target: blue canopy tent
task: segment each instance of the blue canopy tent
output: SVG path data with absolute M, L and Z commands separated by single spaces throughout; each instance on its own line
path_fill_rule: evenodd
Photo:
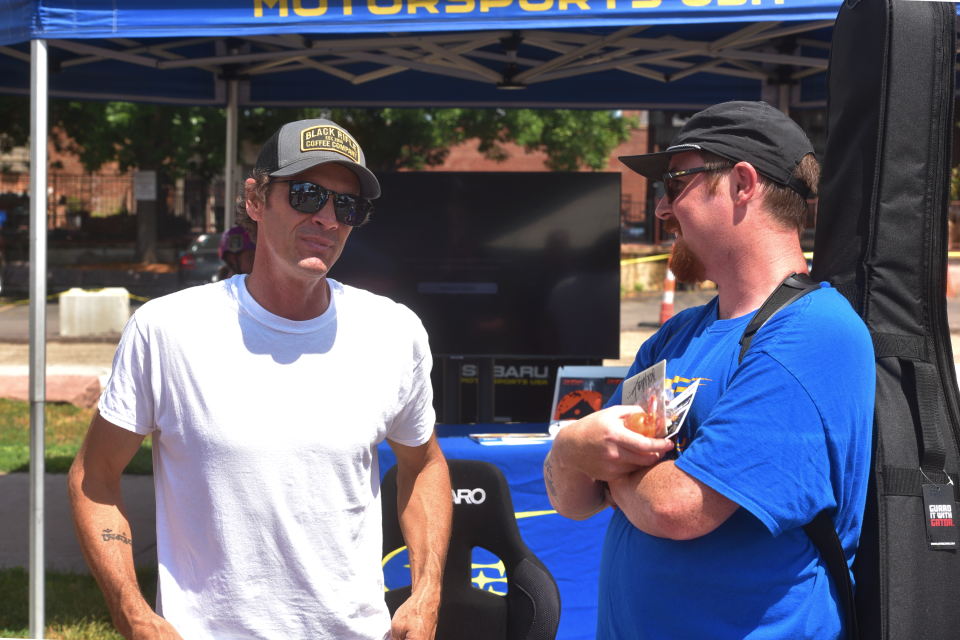
M 840 1 L 836 0 L 380 0 L 63 0 L 0 0 L 0 93 L 31 95 L 30 353 L 31 467 L 30 635 L 42 638 L 44 625 L 43 474 L 45 380 L 46 142 L 48 97 L 212 105 L 227 107 L 227 202 L 235 180 L 237 108 L 248 106 L 442 106 L 694 110 L 729 99 L 761 99 L 764 86 L 778 85 L 774 94 L 781 109 L 822 106 L 831 29 Z
M 241 8 L 228 0 L 205 3 L 202 9 L 186 1 L 130 3 L 130 8 L 100 0 L 81 10 L 55 7 L 56 3 L 1 1 L 11 19 L 0 25 L 0 92 L 24 92 L 28 89 L 29 57 L 25 41 L 43 38 L 55 51 L 50 96 L 222 105 L 229 101 L 223 79 L 240 78 L 239 105 L 416 106 L 479 106 L 696 109 L 733 97 L 759 97 L 761 81 L 803 80 L 826 69 L 831 25 L 839 4 L 834 0 L 749 0 L 669 0 L 517 0 L 368 0 L 353 7 L 353 0 L 250 0 Z M 795 104 L 823 103 L 822 80 L 804 84 Z M 791 65 L 789 78 L 770 65 Z

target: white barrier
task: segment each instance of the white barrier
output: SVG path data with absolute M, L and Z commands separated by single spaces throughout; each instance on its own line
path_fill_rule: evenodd
M 129 292 L 124 288 L 107 288 L 97 291 L 88 291 L 74 287 L 59 297 L 60 335 L 64 337 L 72 337 L 91 336 L 122 332 L 130 316 Z

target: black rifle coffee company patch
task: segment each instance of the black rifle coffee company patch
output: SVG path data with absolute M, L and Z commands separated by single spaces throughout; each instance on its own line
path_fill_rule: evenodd
M 958 545 L 958 533 L 954 518 L 955 504 L 953 485 L 923 484 L 924 509 L 929 545 L 935 549 L 956 549 Z
M 356 141 L 344 130 L 338 126 L 326 125 L 319 125 L 302 130 L 300 134 L 300 152 L 323 151 L 331 151 L 344 156 L 355 162 L 360 163 L 360 148 Z

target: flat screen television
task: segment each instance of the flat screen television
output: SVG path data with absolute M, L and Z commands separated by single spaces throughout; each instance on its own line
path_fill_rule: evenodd
M 353 230 L 330 276 L 338 281 L 384 295 L 411 308 L 424 322 L 434 356 L 618 358 L 619 350 L 620 173 L 391 172 L 379 172 L 382 194 L 368 225 Z

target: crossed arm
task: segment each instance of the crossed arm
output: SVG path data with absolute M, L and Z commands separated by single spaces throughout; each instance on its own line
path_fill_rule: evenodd
M 396 612 L 392 620 L 391 636 L 392 640 L 432 640 L 435 634 L 440 601 L 442 577 L 452 526 L 452 510 L 451 487 L 447 465 L 434 433 L 428 442 L 418 447 L 409 447 L 387 440 L 398 460 L 398 510 L 401 528 L 409 553 L 412 584 L 412 595 Z
M 623 427 L 623 418 L 641 408 L 635 407 L 615 406 L 590 415 L 562 429 L 557 436 L 544 464 L 544 477 L 551 503 L 561 515 L 578 520 L 586 519 L 608 506 L 620 508 L 634 526 L 653 536 L 680 540 L 696 538 L 711 532 L 732 515 L 739 505 L 678 468 L 673 462 L 662 460 L 662 455 L 674 447 L 670 440 L 645 438 Z
M 132 535 L 121 493 L 120 481 L 122 472 L 139 448 L 145 437 L 116 426 L 106 420 L 96 411 L 85 439 L 69 473 L 68 485 L 74 524 L 83 554 L 106 599 L 115 626 L 125 638 L 181 639 L 174 627 L 153 611 L 142 595 L 136 580 L 131 541 Z

